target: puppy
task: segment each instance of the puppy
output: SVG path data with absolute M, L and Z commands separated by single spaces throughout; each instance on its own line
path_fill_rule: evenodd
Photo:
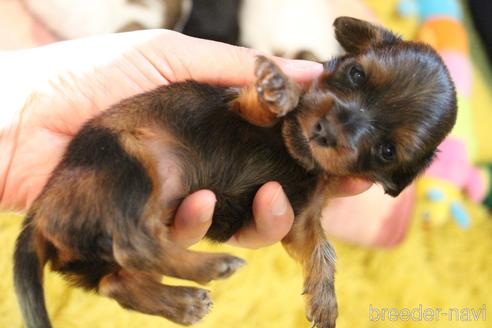
M 439 144 L 452 128 L 456 117 L 456 95 L 448 71 L 435 51 L 423 44 L 403 41 L 389 31 L 356 19 L 341 17 L 334 21 L 336 37 L 348 54 L 326 63 L 324 72 L 304 91 L 286 77 L 274 63 L 263 57 L 258 58 L 255 85 L 240 89 L 212 86 L 190 81 L 162 87 L 123 101 L 88 122 L 74 138 L 44 189 L 28 212 L 15 251 L 15 286 L 27 327 L 51 328 L 46 309 L 42 285 L 42 268 L 47 262 L 72 283 L 114 299 L 125 308 L 163 317 L 184 325 L 198 322 L 209 310 L 211 303 L 208 292 L 199 288 L 164 285 L 160 283 L 161 276 L 166 275 L 203 283 L 229 276 L 244 263 L 241 259 L 225 254 L 214 254 L 191 251 L 174 244 L 167 238 L 178 203 L 191 192 L 205 188 L 216 192 L 217 204 L 207 238 L 216 241 L 226 241 L 240 228 L 252 222 L 252 199 L 261 184 L 273 180 L 281 183 L 293 206 L 296 217 L 294 225 L 282 242 L 289 254 L 303 265 L 305 277 L 304 288 L 308 318 L 319 328 L 334 328 L 337 315 L 337 306 L 334 288 L 335 254 L 320 225 L 320 213 L 337 177 L 356 176 L 379 182 L 389 195 L 396 196 L 430 163 Z

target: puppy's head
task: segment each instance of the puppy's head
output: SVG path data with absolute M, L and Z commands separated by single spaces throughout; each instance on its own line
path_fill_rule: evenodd
M 437 147 L 450 131 L 456 120 L 456 98 L 454 86 L 443 62 L 437 53 L 430 47 L 420 43 L 404 41 L 386 29 L 357 19 L 340 16 L 334 23 L 336 37 L 347 53 L 326 63 L 324 72 L 313 84 L 304 97 L 302 107 L 289 118 L 284 126 L 284 134 L 291 153 L 308 168 L 317 168 L 333 175 L 351 175 L 364 177 L 381 183 L 388 194 L 396 196 L 431 162 Z

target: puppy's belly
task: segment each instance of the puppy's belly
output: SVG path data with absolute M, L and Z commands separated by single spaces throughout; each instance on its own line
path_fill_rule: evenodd
M 186 195 L 187 191 L 182 176 L 181 168 L 175 158 L 174 159 L 171 153 L 167 155 L 171 155 L 158 163 L 158 171 L 160 188 L 159 199 L 161 204 L 168 208 L 176 207 L 181 199 Z
M 152 178 L 154 192 L 161 208 L 174 212 L 179 203 L 190 191 L 187 186 L 185 177 L 190 173 L 185 163 L 190 155 L 182 146 L 178 140 L 170 133 L 166 130 L 161 128 L 159 129 L 148 129 L 146 137 L 142 141 L 145 146 L 146 151 L 142 159 L 144 167 L 145 165 Z
M 260 184 L 252 185 L 235 177 L 239 174 L 247 172 L 235 159 L 230 158 L 229 165 L 218 165 L 215 160 L 200 158 L 196 150 L 190 150 L 195 147 L 184 146 L 175 139 L 171 142 L 168 134 L 163 136 L 164 131 L 160 131 L 160 138 L 145 141 L 147 149 L 151 155 L 152 161 L 152 166 L 149 170 L 154 181 L 153 186 L 155 198 L 158 202 L 158 206 L 163 213 L 172 213 L 171 217 L 166 218 L 165 224 L 171 224 L 175 213 L 182 200 L 190 194 L 198 190 L 207 189 L 214 192 L 217 200 L 214 212 L 212 224 L 207 235 L 211 239 L 217 241 L 225 241 L 251 218 L 251 208 L 253 197 Z M 153 201 L 151 196 L 149 202 Z
M 302 210 L 318 178 L 316 173 L 306 171 L 289 154 L 283 143 L 279 127 L 267 129 L 250 125 L 234 114 L 226 111 L 202 111 L 208 113 L 193 121 L 194 126 L 188 126 L 186 130 L 170 130 L 166 132 L 174 136 L 174 141 L 159 145 L 157 140 L 149 149 L 153 149 L 154 157 L 158 163 L 159 184 L 165 186 L 159 191 L 161 199 L 169 204 L 197 190 L 207 189 L 214 192 L 217 200 L 214 211 L 213 220 L 206 236 L 209 239 L 220 242 L 226 241 L 241 228 L 251 223 L 253 219 L 252 207 L 254 198 L 259 188 L 270 180 L 280 182 L 290 200 L 296 214 Z M 168 135 L 158 140 L 169 140 Z

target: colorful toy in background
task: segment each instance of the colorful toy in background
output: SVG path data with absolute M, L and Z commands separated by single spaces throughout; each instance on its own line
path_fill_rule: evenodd
M 436 1 L 414 0 L 401 0 L 398 7 L 399 14 L 405 17 L 416 15 L 421 24 L 418 30 L 416 38 L 431 45 L 439 52 L 447 66 L 455 83 L 458 100 L 458 116 L 456 125 L 451 134 L 439 148 L 439 152 L 436 159 L 426 172 L 424 176 L 417 185 L 418 213 L 420 217 L 432 226 L 439 226 L 452 217 L 461 228 L 468 228 L 472 223 L 464 204 L 465 198 L 477 203 L 485 199 L 489 183 L 485 172 L 472 164 L 477 150 L 477 145 L 472 126 L 472 110 L 470 104 L 470 99 L 472 86 L 472 71 L 467 34 L 462 23 L 463 15 L 460 4 L 457 0 L 440 0 Z
M 485 195 L 486 187 L 485 179 L 480 170 L 472 165 L 468 158 L 467 149 L 465 143 L 458 139 L 453 137 L 449 137 L 439 146 L 440 152 L 437 158 L 426 172 L 425 176 L 417 183 L 417 188 L 418 210 L 420 217 L 433 226 L 438 226 L 444 223 L 451 217 L 463 228 L 467 228 L 471 224 L 471 220 L 464 205 L 465 198 L 469 199 L 477 203 L 483 200 Z
M 430 1 L 426 0 L 400 0 L 398 4 L 398 12 L 402 17 L 415 16 L 421 21 L 426 21 L 437 16 L 444 16 L 448 18 L 452 18 L 458 21 L 462 21 L 463 14 L 459 3 L 455 0 L 434 0 Z

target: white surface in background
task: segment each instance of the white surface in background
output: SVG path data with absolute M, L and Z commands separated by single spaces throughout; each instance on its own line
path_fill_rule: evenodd
M 70 39 L 114 32 L 130 22 L 138 22 L 147 27 L 152 28 L 158 28 L 163 26 L 165 15 L 165 1 L 161 0 L 141 0 L 145 5 L 132 4 L 125 0 L 24 0 L 30 11 L 59 36 L 66 39 Z M 64 16 L 60 20 L 60 15 Z
M 321 60 L 326 60 L 340 52 L 338 44 L 334 38 L 332 24 L 336 16 L 330 1 L 326 0 L 244 0 L 242 10 L 240 14 L 241 43 L 253 48 L 271 53 L 278 53 L 288 57 L 291 57 L 301 50 L 309 50 Z
M 242 30 L 241 40 L 243 44 L 266 52 L 283 54 L 284 56 L 291 57 L 301 50 L 309 50 L 321 60 L 326 60 L 343 52 L 335 39 L 332 25 L 336 17 L 343 16 L 350 16 L 368 21 L 377 22 L 376 18 L 364 1 L 360 0 L 243 0 L 243 7 L 240 16 L 240 26 Z

